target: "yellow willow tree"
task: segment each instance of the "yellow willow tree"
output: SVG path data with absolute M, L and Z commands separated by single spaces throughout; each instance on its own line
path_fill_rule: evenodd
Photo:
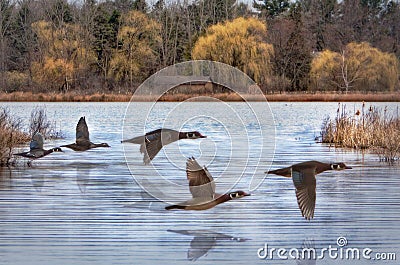
M 313 89 L 324 90 L 324 89 L 333 90 L 340 90 L 344 91 L 355 90 L 394 91 L 397 85 L 400 71 L 399 62 L 395 55 L 383 52 L 376 48 L 372 47 L 367 43 L 350 43 L 339 53 L 326 50 L 315 57 L 312 61 L 310 75 Z
M 375 90 L 388 90 L 393 91 L 398 83 L 399 73 L 399 62 L 394 53 L 391 54 L 383 52 L 376 48 L 372 47 L 367 43 L 363 42 L 364 43 L 351 43 L 346 46 L 346 49 L 343 53 L 344 61 L 346 66 L 346 53 L 348 53 L 347 65 L 349 66 L 349 73 L 353 72 L 356 77 L 355 85 L 359 85 L 360 89 Z
M 206 34 L 197 40 L 192 51 L 192 58 L 197 60 L 201 59 L 222 62 L 238 68 L 255 80 L 256 82 L 265 84 L 271 74 L 271 68 L 270 59 L 273 52 L 273 47 L 266 42 L 267 28 L 265 24 L 259 20 L 254 18 L 241 18 L 211 26 L 206 30 Z
M 37 37 L 39 50 L 37 60 L 33 62 L 31 67 L 32 77 L 35 82 L 44 88 L 68 89 L 69 84 L 80 77 L 79 73 L 88 71 L 91 65 L 95 62 L 96 58 L 94 53 L 84 47 L 82 39 L 82 28 L 75 24 L 65 24 L 59 27 L 55 27 L 51 23 L 44 21 L 39 21 L 32 24 L 32 27 Z
M 330 91 L 338 89 L 340 81 L 340 77 L 339 73 L 340 63 L 341 58 L 339 53 L 328 50 L 316 54 L 311 64 L 310 77 L 312 81 L 312 85 L 311 88 L 315 90 L 326 90 Z
M 157 62 L 157 54 L 156 52 L 160 46 L 161 41 L 160 32 L 160 26 L 155 20 L 151 19 L 144 14 L 138 11 L 130 11 L 123 16 L 123 24 L 118 34 L 118 42 L 121 44 L 114 54 L 110 64 L 109 76 L 121 82 L 128 81 L 131 87 L 132 86 L 140 82 L 150 74 L 151 69 L 153 69 Z

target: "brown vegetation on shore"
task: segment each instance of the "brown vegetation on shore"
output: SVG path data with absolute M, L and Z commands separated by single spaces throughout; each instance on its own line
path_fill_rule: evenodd
M 13 149 L 19 145 L 23 144 L 30 141 L 32 135 L 39 132 L 46 138 L 62 138 L 62 134 L 60 130 L 56 130 L 55 122 L 52 122 L 47 119 L 46 109 L 42 107 L 36 107 L 31 112 L 30 123 L 27 131 L 23 128 L 23 123 L 21 119 L 12 115 L 8 109 L 4 108 L 0 108 L 0 167 L 16 165 L 16 158 L 18 157 L 13 156 Z
M 267 94 L 266 97 L 268 101 L 278 101 L 309 102 L 313 101 L 318 102 L 362 102 L 360 101 L 369 102 L 400 102 L 400 92 L 388 93 L 365 93 L 361 92 L 347 93 L 348 94 L 342 93 L 329 92 L 327 93 L 304 93 L 298 92 L 300 93 Z
M 98 93 L 87 95 L 76 93 L 43 93 L 21 92 L 15 92 L 11 93 L 0 93 L 0 101 L 17 102 L 126 102 L 130 100 L 131 96 L 130 94 L 102 94 Z
M 43 93 L 21 92 L 15 92 L 13 93 L 0 93 L 0 101 L 17 102 L 128 102 L 132 99 L 133 101 L 151 102 L 154 101 L 179 102 L 189 100 L 195 101 L 197 96 L 199 101 L 205 101 L 209 97 L 223 101 L 244 101 L 244 98 L 249 101 L 264 101 L 266 99 L 271 102 L 309 102 L 313 101 L 318 102 L 358 102 L 362 101 L 369 102 L 400 102 L 400 92 L 388 93 L 361 93 L 363 92 L 343 94 L 345 93 L 320 93 L 290 92 L 266 94 L 265 97 L 260 95 L 243 95 L 243 97 L 234 93 L 195 94 L 166 94 L 161 97 L 148 95 L 136 95 L 132 98 L 132 94 L 104 94 L 99 93 L 86 95 L 75 93 Z
M 27 142 L 30 138 L 28 134 L 22 131 L 22 123 L 20 119 L 13 117 L 10 113 L 8 109 L 0 108 L 0 166 L 7 166 L 11 164 L 12 152 L 13 148 L 17 145 Z
M 400 158 L 400 117 L 397 109 L 396 114 L 389 114 L 386 108 L 382 111 L 381 109 L 371 106 L 367 109 L 363 103 L 362 109 L 352 113 L 347 110 L 345 105 L 339 105 L 336 118 L 333 120 L 329 117 L 325 120 L 322 127 L 321 138 L 323 143 L 333 144 L 337 147 L 344 147 L 358 149 L 370 149 L 379 155 L 381 161 L 392 162 Z

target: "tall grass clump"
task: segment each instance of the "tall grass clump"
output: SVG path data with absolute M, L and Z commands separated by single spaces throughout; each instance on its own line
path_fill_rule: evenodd
M 0 108 L 0 166 L 8 166 L 12 164 L 12 152 L 14 147 L 18 145 L 26 142 L 30 140 L 30 135 L 23 131 L 22 126 L 22 121 L 18 118 L 13 117 L 10 113 L 8 109 Z
M 368 109 L 363 102 L 362 109 L 351 112 L 346 109 L 346 105 L 339 105 L 336 116 L 333 120 L 329 117 L 325 119 L 322 125 L 321 138 L 322 142 L 332 144 L 336 147 L 342 147 L 358 149 L 369 149 L 378 154 L 381 161 L 393 162 L 400 158 L 400 118 L 398 108 L 396 114 L 389 114 L 386 107 L 383 111 L 379 108 L 371 106 Z

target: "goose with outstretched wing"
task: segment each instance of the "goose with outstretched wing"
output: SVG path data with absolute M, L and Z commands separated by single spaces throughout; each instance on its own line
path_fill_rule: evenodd
M 35 133 L 32 138 L 30 142 L 30 150 L 25 152 L 19 153 L 14 154 L 14 155 L 19 156 L 21 156 L 29 159 L 32 160 L 40 158 L 50 154 L 54 152 L 62 152 L 62 149 L 59 147 L 52 148 L 47 150 L 44 149 L 44 141 L 43 136 L 39 133 Z M 31 161 L 29 161 L 27 166 L 31 166 Z
M 273 174 L 280 175 L 286 177 L 291 177 L 294 185 L 296 189 L 296 194 L 298 205 L 301 211 L 303 217 L 308 220 L 312 219 L 314 217 L 314 213 L 316 200 L 316 175 L 325 171 L 330 170 L 338 170 L 351 169 L 351 167 L 347 166 L 343 163 L 324 163 L 317 161 L 308 161 L 300 163 L 285 168 L 279 169 L 266 172 L 268 174 Z
M 238 199 L 247 196 L 251 195 L 243 191 L 239 191 L 231 192 L 224 194 L 219 194 L 215 193 L 216 186 L 213 178 L 209 172 L 206 167 L 201 167 L 196 160 L 192 157 L 187 160 L 186 166 L 186 170 L 187 178 L 189 182 L 189 189 L 192 195 L 192 199 L 186 201 L 176 205 L 171 205 L 166 207 L 167 210 L 181 209 L 182 210 L 206 210 L 216 206 L 217 205 L 234 199 Z
M 169 144 L 182 139 L 194 139 L 205 138 L 207 137 L 196 131 L 188 132 L 180 132 L 175 130 L 163 128 L 164 129 L 159 129 L 149 132 L 144 135 L 121 141 L 123 143 L 129 143 L 140 144 L 140 152 L 144 154 L 143 160 L 144 164 L 149 164 L 152 159 L 156 156 L 163 147 Z
M 71 149 L 75 151 L 84 151 L 95 148 L 102 147 L 110 147 L 107 143 L 103 143 L 97 144 L 91 142 L 89 136 L 89 132 L 85 117 L 81 117 L 78 122 L 76 128 L 76 142 L 71 144 L 65 145 L 60 146 L 62 147 L 66 147 Z

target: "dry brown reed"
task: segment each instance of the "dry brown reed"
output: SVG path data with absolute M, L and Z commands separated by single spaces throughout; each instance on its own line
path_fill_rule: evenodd
M 10 114 L 9 110 L 4 108 L 0 108 L 0 166 L 9 166 L 13 164 L 12 157 L 12 152 L 14 147 L 18 145 L 26 142 L 30 140 L 30 135 L 22 131 L 22 123 L 20 119 L 14 117 Z
M 366 108 L 364 102 L 361 109 L 354 112 L 347 111 L 346 106 L 339 104 L 337 114 L 334 120 L 329 117 L 325 119 L 322 126 L 321 137 L 322 142 L 332 144 L 338 147 L 342 147 L 358 149 L 369 149 L 378 154 L 381 161 L 393 162 L 400 158 L 400 121 L 399 110 L 395 113 L 388 113 L 387 108 L 383 110 L 372 106 Z
M 52 122 L 48 120 L 45 107 L 41 107 L 37 106 L 31 112 L 29 131 L 30 135 L 33 136 L 36 132 L 40 133 L 47 139 L 58 139 L 63 138 L 63 136 L 61 130 L 57 130 L 56 122 L 54 121 Z

